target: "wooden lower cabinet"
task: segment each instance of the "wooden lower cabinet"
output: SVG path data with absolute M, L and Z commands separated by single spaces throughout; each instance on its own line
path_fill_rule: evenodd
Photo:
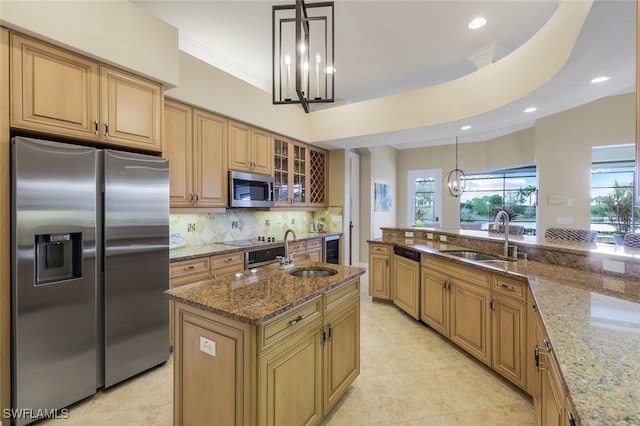
M 534 409 L 536 416 L 536 424 L 539 426 L 559 426 L 567 424 L 565 420 L 565 402 L 566 394 L 563 381 L 558 364 L 556 360 L 540 316 L 536 314 L 535 325 L 535 344 L 534 348 L 537 371 L 537 376 L 533 379 L 538 381 L 538 385 L 536 391 L 533 395 Z
M 491 359 L 490 298 L 490 290 L 452 278 L 451 293 L 451 340 L 466 351 L 487 365 L 491 367 Z
M 325 314 L 324 328 L 325 332 L 324 372 L 323 395 L 324 414 L 327 414 L 359 374 L 360 370 L 360 301 L 358 292 L 349 299 L 343 306 L 336 308 Z
M 322 407 L 322 321 L 318 319 L 307 327 L 306 331 L 292 337 L 265 354 L 260 356 L 258 362 L 259 409 L 258 424 L 273 426 L 288 424 L 295 425 L 310 425 L 317 424 L 323 416 Z
M 250 348 L 254 331 L 250 325 L 213 315 L 193 307 L 178 303 L 175 306 L 176 324 L 176 349 L 174 353 L 174 425 L 249 425 L 251 420 L 251 382 L 250 375 L 245 373 L 251 370 L 251 361 L 247 354 Z M 200 350 L 203 343 L 213 342 L 215 349 L 215 356 Z
M 369 295 L 375 299 L 388 300 L 392 300 L 390 273 L 391 267 L 391 246 L 386 244 L 379 244 L 371 243 L 369 247 Z
M 218 278 L 238 272 L 244 271 L 244 252 L 237 252 L 224 255 L 209 256 L 170 263 L 170 288 L 174 288 L 204 280 Z M 169 300 L 170 322 L 169 346 L 173 346 L 174 342 L 174 312 L 173 301 Z
M 418 321 L 420 317 L 420 263 L 394 254 L 393 259 L 393 303 Z
M 174 425 L 317 425 L 344 393 L 360 373 L 360 280 L 355 279 L 271 319 L 262 325 L 251 325 L 224 317 L 181 303 L 175 303 Z M 202 350 L 203 338 L 213 343 L 215 357 Z
M 317 238 L 304 241 L 293 241 L 288 243 L 288 249 L 289 255 L 294 259 L 294 263 L 303 261 L 318 262 L 322 262 L 322 238 Z
M 492 301 L 492 322 L 493 326 L 492 335 L 492 368 L 506 378 L 523 389 L 527 390 L 526 347 L 527 337 L 526 314 L 526 303 L 499 295 L 494 295 Z
M 489 274 L 454 263 L 429 257 L 423 255 L 421 274 L 421 288 L 420 302 L 422 307 L 421 318 L 424 322 L 445 336 L 469 353 L 487 365 L 491 367 L 491 317 L 490 313 L 491 293 L 489 286 Z

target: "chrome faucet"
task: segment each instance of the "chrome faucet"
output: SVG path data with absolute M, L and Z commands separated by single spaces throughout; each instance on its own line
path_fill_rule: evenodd
M 501 210 L 496 214 L 493 225 L 493 230 L 496 231 L 499 229 L 500 218 L 504 216 L 505 226 L 505 233 L 504 252 L 504 256 L 508 258 L 509 252 L 509 215 L 505 210 Z
M 287 239 L 288 239 L 289 234 L 293 234 L 293 241 L 296 241 L 297 239 L 295 232 L 291 229 L 287 229 L 284 236 L 285 256 L 285 261 L 288 262 L 291 260 L 289 256 Z

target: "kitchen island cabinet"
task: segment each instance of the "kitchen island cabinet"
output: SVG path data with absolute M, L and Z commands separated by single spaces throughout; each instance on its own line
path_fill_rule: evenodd
M 215 281 L 204 281 L 170 290 L 166 293 L 175 305 L 174 396 L 174 424 L 191 424 L 197 418 L 210 424 L 276 425 L 281 424 L 317 424 L 348 388 L 359 372 L 359 276 L 365 272 L 363 268 L 317 263 L 304 263 L 297 266 L 309 268 L 326 267 L 338 271 L 335 275 L 325 278 L 297 278 L 275 265 L 260 268 L 254 273 L 246 271 L 240 276 L 233 275 Z
M 390 270 L 391 270 L 391 254 L 392 246 L 387 244 L 379 244 L 371 243 L 369 247 L 369 295 L 377 300 L 392 301 Z

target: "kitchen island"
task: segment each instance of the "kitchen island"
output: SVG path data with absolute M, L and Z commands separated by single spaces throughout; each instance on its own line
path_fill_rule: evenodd
M 168 297 L 174 301 L 175 330 L 174 355 L 174 424 L 234 424 L 239 425 L 316 424 L 333 406 L 359 373 L 360 276 L 366 271 L 361 268 L 331 264 L 304 262 L 289 270 L 282 270 L 276 264 L 214 280 L 207 280 L 169 290 Z M 289 272 L 301 269 L 332 269 L 336 274 L 320 278 L 298 278 Z

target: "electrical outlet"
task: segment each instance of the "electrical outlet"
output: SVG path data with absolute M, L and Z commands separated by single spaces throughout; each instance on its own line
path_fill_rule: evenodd
M 427 239 L 432 240 L 433 238 L 433 234 L 431 233 L 427 233 Z
M 206 338 L 202 336 L 200 336 L 200 349 L 201 351 L 210 355 L 214 357 L 216 356 L 216 342 L 212 340 Z
M 414 233 L 412 232 L 405 232 L 405 237 L 408 238 L 412 238 L 414 237 Z
M 196 224 L 194 223 L 189 223 L 187 226 L 187 232 L 194 232 L 196 229 Z
M 443 242 L 447 242 L 447 236 L 445 235 L 440 235 L 439 238 L 440 241 Z
M 608 260 L 603 260 L 603 270 L 613 272 L 624 274 L 625 272 L 625 263 L 620 261 Z

